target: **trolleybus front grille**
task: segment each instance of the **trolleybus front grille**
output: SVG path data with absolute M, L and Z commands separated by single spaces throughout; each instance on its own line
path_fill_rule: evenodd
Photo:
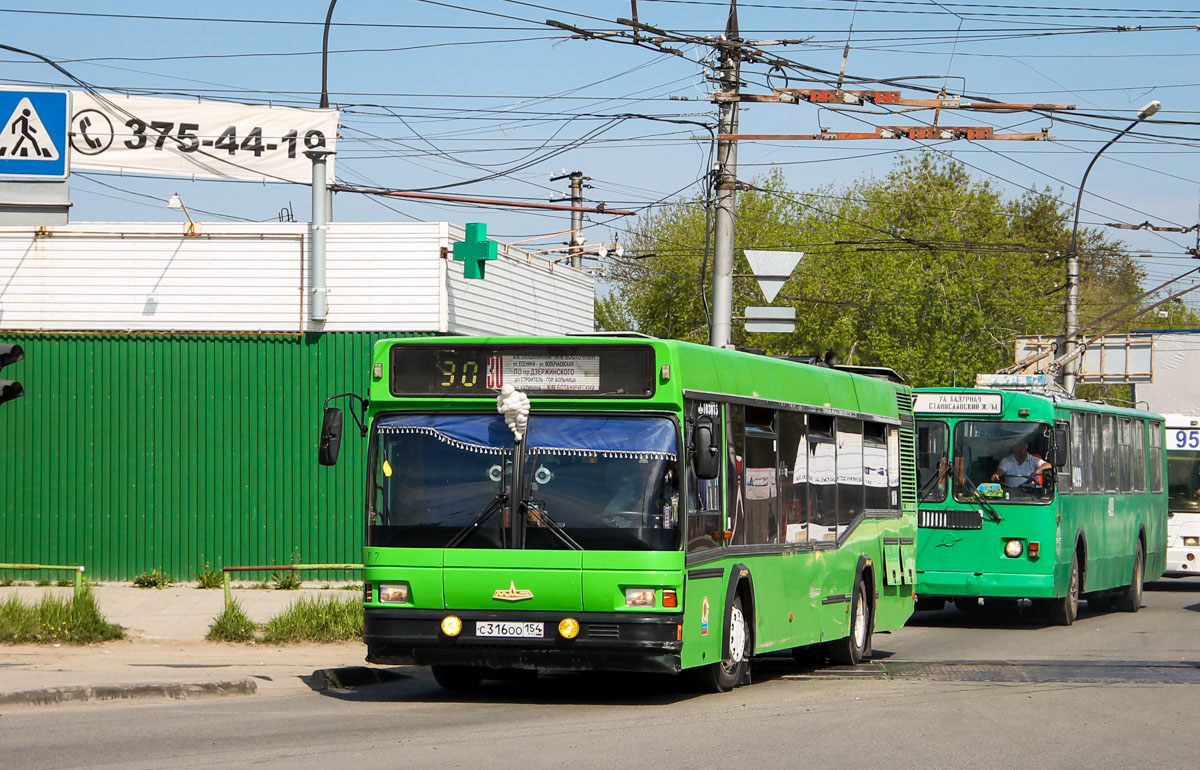
M 918 526 L 922 528 L 953 529 L 961 530 L 972 529 L 981 529 L 982 519 L 980 512 L 976 510 L 918 510 Z

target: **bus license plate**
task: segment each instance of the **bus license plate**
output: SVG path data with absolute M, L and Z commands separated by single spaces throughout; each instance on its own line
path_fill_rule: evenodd
M 476 636 L 483 637 L 532 638 L 542 638 L 544 634 L 544 624 L 540 622 L 520 622 L 476 621 Z

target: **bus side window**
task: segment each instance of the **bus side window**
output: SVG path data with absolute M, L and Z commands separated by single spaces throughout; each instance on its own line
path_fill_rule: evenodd
M 836 539 L 837 487 L 836 446 L 834 442 L 833 418 L 822 415 L 808 415 L 808 475 L 810 502 L 809 541 L 831 541 Z
M 721 545 L 724 526 L 721 499 L 721 478 L 707 479 L 698 479 L 690 461 L 685 464 L 687 552 L 692 552 L 715 548 Z M 691 430 L 699 416 L 719 417 L 719 406 L 713 402 L 688 401 L 685 405 L 686 443 L 691 446 Z M 712 440 L 717 444 L 719 456 L 724 456 L 723 432 L 718 429 Z
M 779 450 L 780 472 L 779 481 L 784 543 L 807 542 L 808 518 L 808 490 L 807 443 L 805 439 L 805 416 L 802 412 L 782 411 L 780 415 Z
M 776 413 L 773 409 L 749 406 L 744 408 L 745 426 L 745 455 L 744 480 L 746 524 L 745 529 L 745 543 L 750 544 L 766 544 L 779 542 L 778 489 L 778 476 L 777 439 L 775 423 Z
M 865 422 L 864 426 L 863 445 L 863 478 L 865 499 L 864 503 L 865 509 L 885 509 L 889 507 L 888 483 L 888 450 L 886 434 L 886 426 L 881 423 Z
M 863 486 L 863 424 L 861 420 L 839 417 L 836 422 L 837 428 L 837 533 L 839 538 L 854 520 L 863 510 L 864 493 Z

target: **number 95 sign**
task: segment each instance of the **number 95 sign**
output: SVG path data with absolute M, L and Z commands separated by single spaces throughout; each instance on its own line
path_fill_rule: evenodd
M 241 179 L 310 183 L 312 163 L 303 153 L 321 146 L 334 151 L 338 116 L 337 110 L 276 107 L 136 96 L 102 95 L 73 91 L 73 113 L 70 127 L 71 167 L 157 175 Z M 327 181 L 332 182 L 334 175 L 333 157 L 327 164 Z

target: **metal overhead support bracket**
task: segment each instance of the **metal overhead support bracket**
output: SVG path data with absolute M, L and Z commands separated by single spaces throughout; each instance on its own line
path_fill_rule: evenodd
M 713 101 L 734 100 L 745 102 L 797 104 L 801 102 L 825 105 L 846 105 L 855 106 L 869 103 L 877 105 L 984 111 L 1068 111 L 1076 109 L 1076 105 L 1066 104 L 964 102 L 958 97 L 923 99 L 902 97 L 899 91 L 814 89 L 775 88 L 773 94 L 743 94 L 720 92 L 714 94 Z
M 972 140 L 1053 141 L 1046 128 L 1039 132 L 1009 133 L 997 133 L 991 126 L 879 126 L 872 132 L 848 132 L 826 131 L 816 134 L 718 134 L 718 140 L 817 140 L 821 141 L 899 139 L 924 140 Z

